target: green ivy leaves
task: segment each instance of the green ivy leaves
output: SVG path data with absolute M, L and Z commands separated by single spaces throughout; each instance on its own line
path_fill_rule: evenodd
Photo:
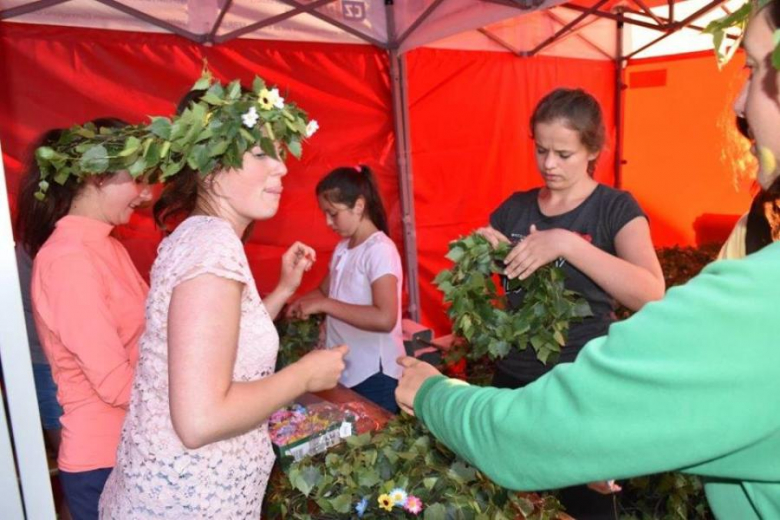
M 467 351 L 458 353 L 474 360 L 487 356 L 491 359 L 501 358 L 507 355 L 512 347 L 523 350 L 530 344 L 542 363 L 555 363 L 566 341 L 570 324 L 592 314 L 588 303 L 574 292 L 565 289 L 563 270 L 551 265 L 542 267 L 526 280 L 510 280 L 510 289 L 524 288 L 523 306 L 513 312 L 508 310 L 505 296 L 499 293 L 493 278 L 503 271 L 503 260 L 509 252 L 509 244 L 500 244 L 495 250 L 482 235 L 473 234 L 450 243 L 447 258 L 456 264 L 450 269 L 443 271 L 433 281 L 444 295 L 444 302 L 450 304 L 447 313 L 453 323 L 453 332 L 467 340 L 469 347 Z
M 279 335 L 279 347 L 277 358 L 276 370 L 278 371 L 287 366 L 293 363 L 312 350 L 317 346 L 319 340 L 321 323 L 324 321 L 324 315 L 319 314 L 310 316 L 304 320 L 300 319 L 284 318 L 279 319 L 276 323 L 277 331 Z
M 243 91 L 238 79 L 225 86 L 216 81 L 207 67 L 190 90 L 206 90 L 198 101 L 192 103 L 179 115 L 172 117 L 152 117 L 149 125 L 132 125 L 121 128 L 96 128 L 90 123 L 65 130 L 57 142 L 40 148 L 35 154 L 41 174 L 37 198 L 42 201 L 49 186 L 49 178 L 62 185 L 72 176 L 82 179 L 84 175 L 97 175 L 127 170 L 135 179 L 145 177 L 151 181 L 165 181 L 187 166 L 205 176 L 220 168 L 241 168 L 245 153 L 258 145 L 266 155 L 278 159 L 280 148 L 300 159 L 302 152 L 302 142 L 319 127 L 303 110 L 277 96 L 277 104 L 263 107 L 259 99 L 261 92 L 266 92 L 265 82 L 256 76 L 251 91 Z
M 281 517 L 283 511 L 290 518 L 356 518 L 355 505 L 365 497 L 368 505 L 362 519 L 367 520 L 393 518 L 454 519 L 490 520 L 519 518 L 521 513 L 527 518 L 536 520 L 555 519 L 561 510 L 560 504 L 552 497 L 513 493 L 495 484 L 436 440 L 420 422 L 407 416 L 399 416 L 390 421 L 381 432 L 351 437 L 328 452 L 293 463 L 287 471 L 287 475 L 269 488 L 269 517 Z M 423 501 L 423 513 L 416 516 L 398 507 L 388 512 L 378 506 L 378 496 L 400 487 Z
M 753 13 L 763 9 L 771 0 L 763 0 L 753 1 L 749 0 L 735 11 L 722 18 L 714 20 L 708 24 L 702 32 L 712 34 L 717 63 L 720 69 L 729 62 L 739 47 L 749 20 Z M 772 55 L 772 63 L 776 69 L 780 70 L 780 29 L 776 29 L 773 35 L 774 49 Z M 738 29 L 738 35 L 728 48 L 723 45 L 730 29 Z

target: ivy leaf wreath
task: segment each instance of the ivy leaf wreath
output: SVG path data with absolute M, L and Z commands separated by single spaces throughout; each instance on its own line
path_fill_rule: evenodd
M 592 314 L 589 303 L 576 292 L 565 289 L 563 270 L 549 263 L 524 280 L 510 280 L 509 289 L 523 288 L 525 295 L 521 306 L 513 311 L 508 309 L 506 296 L 498 291 L 492 275 L 503 273 L 503 261 L 512 247 L 504 242 L 494 249 L 484 237 L 475 233 L 450 243 L 447 258 L 454 262 L 453 268 L 440 272 L 434 281 L 449 305 L 447 313 L 453 324 L 453 333 L 468 342 L 468 349 L 457 349 L 452 356 L 454 361 L 464 356 L 476 361 L 487 355 L 491 360 L 505 357 L 513 347 L 521 351 L 531 345 L 540 361 L 545 364 L 557 362 L 562 347 L 566 344 L 570 324 Z

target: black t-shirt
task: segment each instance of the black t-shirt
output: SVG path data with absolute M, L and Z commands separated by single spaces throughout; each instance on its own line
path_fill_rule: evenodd
M 575 232 L 593 245 L 610 254 L 616 255 L 614 240 L 618 232 L 629 222 L 638 217 L 647 218 L 631 194 L 599 184 L 588 198 L 574 209 L 561 215 L 545 216 L 538 207 L 539 188 L 513 194 L 490 215 L 490 225 L 512 241 L 521 240 L 528 234 L 532 224 L 540 231 L 559 228 Z M 571 325 L 566 346 L 562 348 L 559 362 L 572 362 L 586 342 L 592 339 L 606 334 L 609 326 L 615 319 L 614 312 L 618 303 L 590 278 L 562 258 L 557 261 L 566 275 L 565 287 L 582 295 L 590 305 L 593 316 Z M 511 349 L 509 354 L 498 362 L 497 367 L 511 376 L 527 383 L 535 380 L 552 368 L 550 364 L 546 366 L 539 361 L 533 348 L 529 344 L 523 352 Z M 515 308 L 521 304 L 524 296 L 521 289 L 507 295 L 510 308 Z

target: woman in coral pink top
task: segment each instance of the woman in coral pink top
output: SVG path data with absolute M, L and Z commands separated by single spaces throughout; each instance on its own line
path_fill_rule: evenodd
M 114 226 L 127 223 L 135 208 L 151 198 L 147 183 L 136 182 L 127 171 L 86 176 L 84 181 L 72 175 L 61 185 L 53 181 L 42 200 L 33 196 L 41 177 L 37 168 L 31 167 L 22 189 L 19 212 L 21 242 L 34 259 L 31 288 L 36 327 L 58 388 L 57 397 L 64 410 L 62 418 L 62 440 L 58 456 L 61 484 L 72 515 L 80 520 L 96 518 L 99 495 L 114 464 L 121 428 L 127 409 L 138 352 L 138 340 L 144 328 L 144 308 L 148 287 L 135 268 L 126 250 L 111 234 Z M 53 147 L 61 139 L 52 138 Z

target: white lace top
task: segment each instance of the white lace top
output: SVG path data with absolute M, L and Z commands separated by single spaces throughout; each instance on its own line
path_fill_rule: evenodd
M 245 284 L 242 297 L 239 341 L 233 377 L 237 381 L 257 380 L 273 373 L 278 347 L 277 332 L 259 296 L 240 240 L 227 221 L 214 217 L 196 216 L 187 219 L 161 244 L 151 274 L 151 287 L 146 306 L 146 328 L 140 342 L 140 354 L 128 413 L 123 427 L 116 465 L 107 482 L 100 499 L 100 517 L 108 519 L 144 519 L 148 518 L 185 519 L 258 519 L 266 486 L 274 458 L 266 425 L 240 436 L 191 450 L 184 446 L 173 429 L 169 404 L 167 335 L 168 309 L 173 289 L 179 283 L 207 273 L 239 281 Z

